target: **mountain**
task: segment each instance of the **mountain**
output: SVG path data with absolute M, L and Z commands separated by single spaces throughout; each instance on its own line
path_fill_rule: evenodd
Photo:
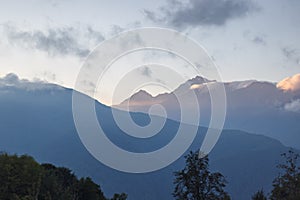
M 173 199 L 171 194 L 173 190 L 173 172 L 184 167 L 184 160 L 183 156 L 166 168 L 154 172 L 143 174 L 131 174 L 117 171 L 102 164 L 90 155 L 81 142 L 75 128 L 72 113 L 72 96 L 73 90 L 50 84 L 40 82 L 34 83 L 19 79 L 14 75 L 10 75 L 0 80 L 0 150 L 8 153 L 27 154 L 34 156 L 39 162 L 44 163 L 50 162 L 58 166 L 63 166 L 73 169 L 78 176 L 90 176 L 95 182 L 99 183 L 106 196 L 111 196 L 115 191 L 128 193 L 130 200 Z M 289 149 L 278 141 L 265 136 L 257 135 L 235 130 L 224 130 L 217 144 L 209 156 L 212 171 L 219 171 L 228 179 L 228 184 L 227 190 L 234 199 L 249 199 L 253 193 L 262 188 L 268 192 L 271 187 L 272 181 L 277 174 L 276 165 L 281 162 L 280 154 Z M 179 125 L 177 121 L 167 120 L 165 126 L 159 134 L 147 139 L 132 138 L 120 130 L 114 121 L 111 108 L 95 102 L 97 116 L 102 126 L 110 140 L 120 147 L 131 151 L 146 152 L 158 149 L 167 144 L 175 135 Z M 199 127 L 197 135 L 189 150 L 198 150 L 207 128 Z M 131 113 L 132 118 L 139 124 L 147 124 L 150 116 L 140 113 Z M 85 96 L 88 101 L 96 101 Z
M 300 148 L 300 89 L 296 90 L 284 89 L 281 83 L 277 85 L 273 83 L 251 80 L 246 81 L 224 82 L 224 87 L 226 92 L 227 108 L 225 127 L 227 129 L 237 129 L 257 133 L 277 139 L 287 146 L 291 146 L 296 148 Z M 137 112 L 148 113 L 149 108 L 155 104 L 161 104 L 166 109 L 167 117 L 174 120 L 180 121 L 181 116 L 180 107 L 177 96 L 187 102 L 184 108 L 192 110 L 199 106 L 201 113 L 200 125 L 205 126 L 209 125 L 211 114 L 211 103 L 209 90 L 212 91 L 221 83 L 200 77 L 196 77 L 189 80 L 181 85 L 171 93 L 166 93 L 158 95 L 154 97 L 145 94 L 145 90 L 141 96 L 139 92 L 133 95 L 134 98 L 130 98 L 124 101 L 119 105 L 114 105 L 115 108 Z M 194 93 L 197 98 L 197 104 L 192 103 Z M 291 82 L 285 85 L 292 85 Z

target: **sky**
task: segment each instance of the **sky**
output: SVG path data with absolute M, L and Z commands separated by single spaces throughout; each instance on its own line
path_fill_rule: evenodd
M 21 78 L 32 80 L 41 80 L 58 84 L 67 87 L 73 88 L 80 69 L 87 55 L 100 43 L 123 31 L 144 27 L 158 27 L 174 29 L 187 35 L 203 46 L 214 61 L 220 72 L 223 81 L 230 81 L 254 79 L 259 80 L 276 82 L 300 72 L 300 0 L 294 0 L 163 0 L 143 1 L 139 0 L 119 1 L 112 0 L 108 1 L 94 0 L 79 1 L 63 0 L 29 0 L 25 1 L 17 0 L 1 1 L 0 14 L 0 78 L 9 73 L 15 73 Z M 146 79 L 150 71 L 146 68 L 141 73 Z M 163 88 L 154 91 L 152 87 L 152 93 L 164 92 Z M 107 102 L 110 100 L 98 98 L 103 102 Z M 105 89 L 110 90 L 109 86 Z

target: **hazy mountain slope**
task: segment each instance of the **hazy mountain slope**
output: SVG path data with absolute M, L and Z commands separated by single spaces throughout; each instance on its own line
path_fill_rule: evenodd
M 71 102 L 72 90 L 59 87 L 42 87 L 32 90 L 25 87 L 21 88 L 12 85 L 0 88 L 0 150 L 12 153 L 22 154 L 27 153 L 35 157 L 39 162 L 49 162 L 74 169 L 79 176 L 91 176 L 96 182 L 100 183 L 107 195 L 111 196 L 114 191 L 127 192 L 131 200 L 148 199 L 172 199 L 173 181 L 173 172 L 184 167 L 183 157 L 170 166 L 162 170 L 146 174 L 132 174 L 122 173 L 111 169 L 98 162 L 89 154 L 81 143 L 75 129 L 72 117 Z M 277 141 L 263 136 L 249 134 L 241 131 L 228 130 L 223 132 L 221 138 L 210 156 L 212 169 L 222 172 L 229 180 L 228 190 L 234 199 L 249 199 L 252 193 L 260 188 L 269 189 L 272 181 L 276 174 L 275 166 L 280 160 L 279 154 L 288 149 Z M 170 141 L 176 132 L 178 123 L 168 120 L 165 128 L 156 136 L 147 141 L 135 140 L 125 135 L 118 129 L 113 121 L 110 108 L 97 103 L 96 107 L 99 118 L 104 128 L 109 131 L 109 136 L 113 142 L 128 150 L 143 151 L 158 149 Z M 199 148 L 202 140 L 205 129 L 200 127 L 199 133 L 191 149 L 195 150 Z M 131 114 L 141 125 L 149 120 L 148 116 L 141 114 Z
M 253 79 L 247 81 L 229 82 L 224 84 L 227 97 L 227 112 L 225 124 L 225 128 L 242 130 L 262 134 L 277 139 L 286 145 L 300 148 L 300 118 L 300 111 L 290 105 L 296 101 L 300 101 L 300 91 L 285 91 L 278 89 L 274 83 L 254 81 Z M 201 116 L 200 125 L 207 126 L 210 120 L 211 106 L 210 95 L 208 91 L 208 85 L 213 90 L 214 86 L 217 82 L 207 80 L 200 77 L 196 77 L 179 86 L 174 92 L 162 94 L 152 98 L 143 91 L 143 95 L 136 94 L 131 98 L 126 100 L 116 107 L 133 111 L 147 113 L 151 105 L 156 104 L 162 104 L 166 109 L 169 118 L 179 121 L 181 116 L 179 104 L 174 94 L 178 94 L 186 102 L 190 102 L 194 92 L 196 94 L 201 112 Z M 188 109 L 194 109 L 196 105 L 191 104 L 187 105 Z M 129 105 L 128 109 L 125 106 Z

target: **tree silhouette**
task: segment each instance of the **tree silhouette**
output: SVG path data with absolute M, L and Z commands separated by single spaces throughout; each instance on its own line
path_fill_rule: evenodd
M 29 156 L 23 156 L 19 157 L 15 155 L 11 156 L 5 153 L 0 155 L 0 200 L 11 199 L 36 199 L 40 191 L 42 174 L 42 169 L 39 164 L 35 162 L 33 158 Z
M 204 158 L 199 158 L 198 153 L 200 151 L 192 152 L 192 151 L 185 157 L 186 161 L 186 165 L 183 170 L 178 171 L 174 173 L 175 177 L 174 181 L 175 187 L 173 195 L 177 200 L 223 200 L 230 199 L 229 195 L 223 190 L 226 185 L 226 181 L 224 177 L 221 173 L 211 173 L 208 168 L 208 163 L 209 161 L 208 156 L 202 157 Z
M 300 164 L 299 163 L 299 159 L 298 161 L 300 155 L 296 153 L 291 149 L 287 153 L 283 153 L 282 155 L 285 159 L 285 163 L 283 164 L 276 166 L 284 172 L 278 176 L 273 182 L 273 189 L 271 193 L 271 199 L 274 200 L 296 200 L 300 199 L 300 167 L 296 165 Z
M 127 194 L 123 193 L 119 194 L 114 194 L 113 198 L 110 200 L 126 200 L 127 198 Z
M 103 193 L 102 192 L 99 185 L 95 184 L 91 179 L 91 178 L 87 177 L 89 178 L 81 178 L 79 182 L 79 199 L 84 200 L 96 199 L 99 200 L 106 200 Z
M 263 190 L 262 189 L 257 192 L 252 196 L 252 200 L 267 200 L 267 197 L 265 195 Z

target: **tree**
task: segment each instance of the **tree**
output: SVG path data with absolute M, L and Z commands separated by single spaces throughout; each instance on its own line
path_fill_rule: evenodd
M 262 189 L 258 191 L 252 196 L 252 200 L 267 200 L 267 198 L 264 193 L 263 189 Z
M 175 187 L 173 195 L 177 200 L 223 200 L 230 199 L 229 195 L 224 191 L 224 186 L 225 188 L 227 182 L 224 177 L 221 173 L 211 173 L 208 168 L 208 164 L 209 160 L 207 155 L 202 158 L 199 158 L 199 151 L 193 152 L 192 151 L 185 157 L 186 161 L 186 165 L 183 170 L 178 171 L 174 173 L 175 177 L 174 183 Z
M 286 153 L 281 154 L 285 159 L 285 163 L 283 164 L 276 166 L 284 172 L 278 176 L 278 177 L 274 179 L 273 184 L 273 189 L 271 193 L 271 199 L 274 200 L 293 200 L 300 199 L 300 167 L 296 165 L 298 164 L 299 160 L 298 160 L 300 155 L 296 153 L 291 149 Z
M 3 153 L 0 156 L 0 200 L 78 200 L 107 200 L 101 191 L 100 186 L 93 182 L 91 178 L 81 178 L 79 181 L 73 172 L 70 169 L 62 167 L 57 167 L 51 164 L 43 164 L 41 165 L 35 161 L 32 157 L 24 155 L 25 156 L 10 155 Z M 127 200 L 127 195 L 123 193 L 121 194 L 115 194 L 113 200 Z
M 126 200 L 128 196 L 126 195 L 128 194 L 122 193 L 120 194 L 114 194 L 113 198 L 110 200 Z
M 44 175 L 42 181 L 41 194 L 40 192 L 39 199 L 46 199 L 67 200 L 76 199 L 78 196 L 78 181 L 76 177 L 71 171 L 72 170 L 62 167 L 55 167 L 54 165 L 48 164 L 43 164 L 42 166 L 44 170 Z
M 21 156 L 13 155 L 11 156 L 4 153 L 0 155 L 0 199 L 25 199 L 32 200 L 36 199 L 40 191 L 42 174 L 42 169 L 38 163 L 31 157 L 26 155 Z
M 98 200 L 106 200 L 106 199 L 103 194 L 103 193 L 100 188 L 100 186 L 94 183 L 91 178 L 87 177 L 89 178 L 81 178 L 79 182 L 79 199 L 82 200 L 89 200 L 93 199 Z

